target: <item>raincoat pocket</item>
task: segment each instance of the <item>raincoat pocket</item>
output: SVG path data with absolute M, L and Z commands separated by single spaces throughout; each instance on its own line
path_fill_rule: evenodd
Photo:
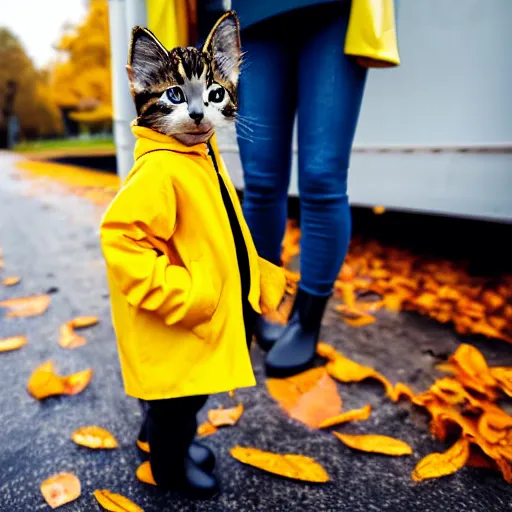
M 209 323 L 218 307 L 220 300 L 221 291 L 220 287 L 216 285 L 212 275 L 208 270 L 203 260 L 194 260 L 190 262 L 191 288 L 190 306 L 188 313 L 181 323 L 201 338 L 206 338 L 209 331 Z

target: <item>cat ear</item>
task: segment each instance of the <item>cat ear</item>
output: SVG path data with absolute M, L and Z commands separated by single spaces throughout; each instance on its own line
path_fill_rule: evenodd
M 162 80 L 166 73 L 169 59 L 169 55 L 167 51 L 150 30 L 138 26 L 133 29 L 130 44 L 127 69 L 132 89 L 136 92 L 139 92 Z
M 203 47 L 203 52 L 208 53 L 212 59 L 214 71 L 221 81 L 229 82 L 236 86 L 240 70 L 241 50 L 239 21 L 235 11 L 231 11 L 224 14 L 217 22 L 211 31 Z

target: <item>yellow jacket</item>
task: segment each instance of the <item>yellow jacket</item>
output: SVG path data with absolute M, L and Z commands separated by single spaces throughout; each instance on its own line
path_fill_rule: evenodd
M 111 298 L 113 323 L 117 337 L 124 384 L 128 395 L 149 400 L 223 392 L 256 384 L 246 343 L 241 300 L 241 286 L 235 246 L 215 169 L 204 144 L 188 147 L 171 138 L 143 127 L 134 126 L 133 131 L 138 140 L 135 147 L 135 164 L 124 184 L 104 215 L 101 225 L 101 244 L 106 261 Z M 213 137 L 212 144 L 221 174 L 229 191 L 246 242 L 249 259 L 251 284 L 248 300 L 256 312 L 276 309 L 284 293 L 285 279 L 281 270 L 258 256 L 243 216 L 236 192 L 227 174 Z

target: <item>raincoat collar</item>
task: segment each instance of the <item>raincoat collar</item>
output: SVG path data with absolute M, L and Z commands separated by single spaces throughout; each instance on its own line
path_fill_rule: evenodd
M 207 143 L 202 143 L 192 146 L 186 146 L 174 138 L 160 133 L 150 129 L 150 128 L 132 125 L 132 131 L 137 140 L 135 146 L 134 156 L 136 160 L 145 154 L 152 151 L 159 150 L 166 150 L 181 153 L 195 154 L 201 156 L 207 156 L 208 152 Z

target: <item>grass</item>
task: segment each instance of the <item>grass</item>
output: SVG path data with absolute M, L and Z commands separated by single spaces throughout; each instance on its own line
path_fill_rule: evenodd
M 14 151 L 22 153 L 35 153 L 48 151 L 73 150 L 115 150 L 114 142 L 112 137 L 104 137 L 102 138 L 80 139 L 55 139 L 20 143 L 14 147 Z

